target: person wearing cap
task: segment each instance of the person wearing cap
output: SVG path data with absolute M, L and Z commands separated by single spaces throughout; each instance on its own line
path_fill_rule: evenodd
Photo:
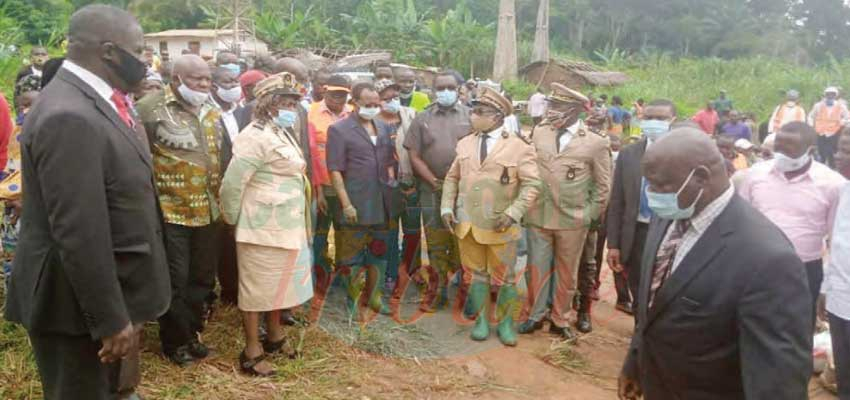
M 457 156 L 446 175 L 441 204 L 441 216 L 446 226 L 450 227 L 458 238 L 461 261 L 465 274 L 471 276 L 472 281 L 467 300 L 475 316 L 475 323 L 470 335 L 473 340 L 482 341 L 489 337 L 489 311 L 487 306 L 491 285 L 498 289 L 497 302 L 498 337 L 504 345 L 513 346 L 517 343 L 513 322 L 513 313 L 520 304 L 515 286 L 516 280 L 514 269 L 517 257 L 517 243 L 521 236 L 521 220 L 540 192 L 541 183 L 534 148 L 517 134 L 508 133 L 503 126 L 504 118 L 512 113 L 512 103 L 490 87 L 481 87 L 469 121 L 475 133 L 460 140 L 456 149 Z
M 341 218 L 342 209 L 332 184 L 326 161 L 329 126 L 348 117 L 352 108 L 348 103 L 350 84 L 348 78 L 342 75 L 331 75 L 323 87 L 323 100 L 312 104 L 307 118 L 308 122 L 309 142 L 312 164 L 311 184 L 317 205 L 317 213 L 313 246 L 316 297 L 312 303 L 321 305 L 331 282 L 332 265 L 328 253 L 328 236 L 332 225 Z M 315 320 L 321 307 L 311 307 L 311 320 Z
M 528 286 L 528 297 L 522 311 L 522 322 L 519 333 L 531 333 L 542 327 L 544 318 L 553 322 L 550 331 L 568 339 L 575 337 L 569 326 L 572 301 L 577 289 L 577 276 L 580 259 L 589 231 L 600 222 L 610 188 L 611 158 L 608 137 L 587 128 L 578 117 L 589 105 L 589 99 L 582 94 L 558 83 L 553 82 L 546 119 L 531 132 L 531 139 L 536 152 L 536 160 L 542 182 L 542 189 L 525 218 L 528 228 L 528 265 L 525 273 Z M 590 331 L 590 301 L 583 301 L 579 310 L 578 324 L 581 331 Z M 590 281 L 588 290 L 593 288 L 595 273 L 586 274 Z M 595 255 L 595 240 L 593 250 L 588 254 Z
M 243 105 L 234 111 L 234 115 L 237 121 L 239 131 L 244 129 L 253 121 L 253 109 L 255 102 L 254 87 L 269 75 L 261 70 L 249 70 L 239 76 L 239 82 L 242 92 L 244 98 Z
M 349 311 L 368 321 L 368 315 L 358 312 L 363 305 L 382 314 L 391 313 L 382 296 L 387 266 L 388 230 L 389 216 L 395 214 L 388 199 L 391 191 L 387 179 L 388 168 L 395 169 L 391 136 L 395 129 L 377 118 L 381 110 L 381 99 L 372 83 L 362 82 L 354 86 L 351 93 L 356 108 L 348 117 L 330 126 L 328 130 L 327 164 L 342 212 L 334 220 L 337 271 L 343 278 L 342 282 L 347 289 Z M 365 285 L 360 284 L 365 274 Z
M 740 168 L 736 164 L 736 169 L 743 169 L 748 168 L 755 162 L 755 158 L 753 152 L 755 145 L 749 141 L 745 139 L 737 139 L 734 144 L 740 158 L 743 162 Z
M 451 231 L 443 223 L 440 217 L 440 202 L 442 197 L 443 181 L 456 156 L 456 147 L 459 141 L 471 133 L 469 109 L 459 101 L 458 83 L 453 73 L 444 70 L 434 78 L 433 85 L 437 101 L 418 114 L 411 124 L 403 143 L 409 154 L 411 165 L 418 180 L 417 190 L 419 197 L 430 265 L 437 273 L 439 282 L 430 282 L 432 290 L 428 292 L 425 304 L 421 307 L 423 311 L 432 312 L 448 303 L 447 287 L 448 277 L 460 269 L 460 260 L 457 248 L 457 241 Z M 469 277 L 464 274 L 461 289 L 465 289 L 469 283 Z
M 817 134 L 817 148 L 820 160 L 831 168 L 835 168 L 834 155 L 837 150 L 838 135 L 837 134 L 843 126 L 850 122 L 850 114 L 846 105 L 837 100 L 839 92 L 836 87 L 829 87 L 824 90 L 824 98 L 819 102 L 814 105 L 808 116 L 808 124 L 813 126 Z
M 297 112 L 303 88 L 290 73 L 280 73 L 269 77 L 260 82 L 255 89 L 257 99 L 254 122 L 235 138 L 231 164 L 224 176 L 221 189 L 222 216 L 226 224 L 234 226 L 238 264 L 238 308 L 242 312 L 246 346 L 240 356 L 240 367 L 243 372 L 254 375 L 268 376 L 274 372 L 272 366 L 264 360 L 266 355 L 279 352 L 284 348 L 285 338 L 280 316 L 282 310 L 298 306 L 309 300 L 313 294 L 311 274 L 310 217 L 311 186 L 306 174 L 306 161 L 297 140 Z M 266 313 L 267 335 L 262 343 L 259 338 L 259 320 L 261 313 Z
M 182 366 L 207 356 L 209 350 L 197 339 L 210 312 L 206 302 L 214 290 L 221 230 L 219 200 L 218 195 L 222 176 L 221 155 L 223 136 L 227 134 L 221 122 L 221 110 L 210 95 L 212 80 L 210 69 L 203 59 L 195 55 L 185 55 L 176 59 L 173 66 L 171 84 L 160 91 L 147 96 L 138 103 L 137 108 L 147 133 L 151 138 L 155 181 L 164 222 L 164 234 L 172 288 L 172 296 L 170 310 L 160 318 L 160 336 L 163 351 L 170 360 Z
M 391 80 L 385 79 L 376 81 L 375 86 L 381 100 L 381 111 L 377 118 L 395 130 L 390 137 L 393 150 L 385 159 L 386 165 L 382 167 L 382 172 L 386 171 L 386 176 L 382 178 L 390 187 L 390 202 L 392 212 L 389 217 L 389 225 L 390 231 L 388 239 L 387 270 L 386 290 L 393 294 L 391 305 L 398 304 L 403 293 L 394 291 L 400 279 L 408 279 L 410 271 L 418 269 L 420 260 L 418 256 L 419 243 L 421 235 L 421 218 L 417 193 L 415 189 L 413 174 L 407 150 L 402 145 L 416 112 L 411 108 L 402 106 L 399 97 L 400 86 Z M 399 256 L 398 235 L 399 217 L 403 232 L 403 244 L 401 261 Z M 403 266 L 404 274 L 399 274 L 399 265 Z
M 805 110 L 799 103 L 800 93 L 796 90 L 787 90 L 786 97 L 786 101 L 776 107 L 768 122 L 768 134 L 776 133 L 781 127 L 790 122 L 806 122 L 807 115 Z

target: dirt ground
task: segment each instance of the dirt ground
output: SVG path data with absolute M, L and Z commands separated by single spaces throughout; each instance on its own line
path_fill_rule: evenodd
M 458 355 L 442 354 L 410 364 L 397 364 L 398 360 L 378 357 L 375 361 L 384 365 L 378 373 L 372 374 L 356 388 L 352 388 L 351 394 L 357 393 L 361 399 L 393 399 L 397 398 L 502 400 L 515 399 L 603 400 L 616 398 L 616 381 L 633 327 L 632 317 L 614 310 L 615 295 L 607 268 L 601 292 L 602 300 L 594 305 L 594 331 L 580 338 L 564 363 L 559 364 L 552 359 L 559 349 L 570 348 L 550 335 L 547 327 L 531 335 L 520 335 L 519 345 L 514 348 L 501 347 L 494 332 L 486 343 L 467 342 L 468 327 L 451 329 L 440 322 L 440 314 L 416 323 L 426 332 L 450 332 L 447 337 L 430 338 L 438 342 L 462 343 L 465 348 L 451 347 L 448 351 L 462 353 Z M 810 387 L 810 398 L 816 400 L 829 400 L 838 398 L 824 390 L 814 378 Z

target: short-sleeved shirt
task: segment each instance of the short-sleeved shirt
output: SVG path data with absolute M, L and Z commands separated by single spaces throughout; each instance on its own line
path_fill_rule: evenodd
M 456 147 L 459 140 L 469 134 L 472 129 L 469 120 L 469 108 L 457 102 L 452 108 L 442 108 L 435 104 L 430 106 L 416 117 L 412 122 L 404 142 L 404 147 L 409 150 L 417 151 L 432 173 L 439 179 L 443 179 L 448 171 L 456 155 Z
M 606 111 L 610 117 L 615 124 L 622 124 L 625 117 L 628 113 L 624 110 L 618 106 L 613 106 Z
M 377 138 L 374 145 L 370 136 L 360 124 L 357 115 L 353 114 L 348 117 L 330 126 L 328 130 L 327 155 L 328 170 L 341 172 L 344 178 L 346 191 L 353 206 L 357 209 L 358 219 L 357 226 L 385 224 L 389 211 L 385 201 L 388 194 L 388 186 L 385 185 L 386 167 L 392 163 L 392 155 L 394 150 L 390 136 L 393 131 L 392 127 L 378 120 L 373 121 L 377 132 Z M 340 224 L 344 221 L 334 221 Z
M 728 123 L 724 124 L 721 130 L 722 134 L 728 136 L 734 137 L 736 140 L 741 139 L 752 140 L 752 133 L 748 125 L 744 123 L 740 122 L 738 123 Z
M 211 97 L 202 106 L 198 115 L 183 106 L 167 85 L 160 91 L 148 95 L 138 103 L 138 111 L 148 133 L 152 138 L 154 174 L 165 223 L 194 227 L 204 226 L 218 220 L 220 212 L 218 195 L 222 177 L 220 152 L 223 137 L 227 134 L 221 120 L 220 108 L 214 103 Z

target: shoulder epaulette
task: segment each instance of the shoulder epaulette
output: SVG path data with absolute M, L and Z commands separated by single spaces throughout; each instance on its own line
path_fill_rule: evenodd
M 532 142 L 530 137 L 527 137 L 523 136 L 521 132 L 515 132 L 515 135 L 527 144 L 531 144 Z M 532 133 L 533 135 L 533 130 Z

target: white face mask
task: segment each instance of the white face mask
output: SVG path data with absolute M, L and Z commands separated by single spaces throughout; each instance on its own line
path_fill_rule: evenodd
M 202 105 L 206 102 L 209 97 L 209 93 L 201 92 L 191 89 L 182 82 L 182 78 L 180 78 L 181 82 L 180 86 L 178 87 L 178 91 L 181 97 L 188 103 L 193 106 L 197 107 Z
M 775 168 L 782 173 L 797 171 L 805 167 L 809 162 L 811 157 L 808 151 L 800 157 L 795 159 L 779 152 L 774 152 Z
M 225 89 L 221 87 L 217 87 L 217 94 L 220 99 L 227 103 L 235 103 L 239 101 L 242 96 L 242 91 L 239 85 L 229 89 Z

